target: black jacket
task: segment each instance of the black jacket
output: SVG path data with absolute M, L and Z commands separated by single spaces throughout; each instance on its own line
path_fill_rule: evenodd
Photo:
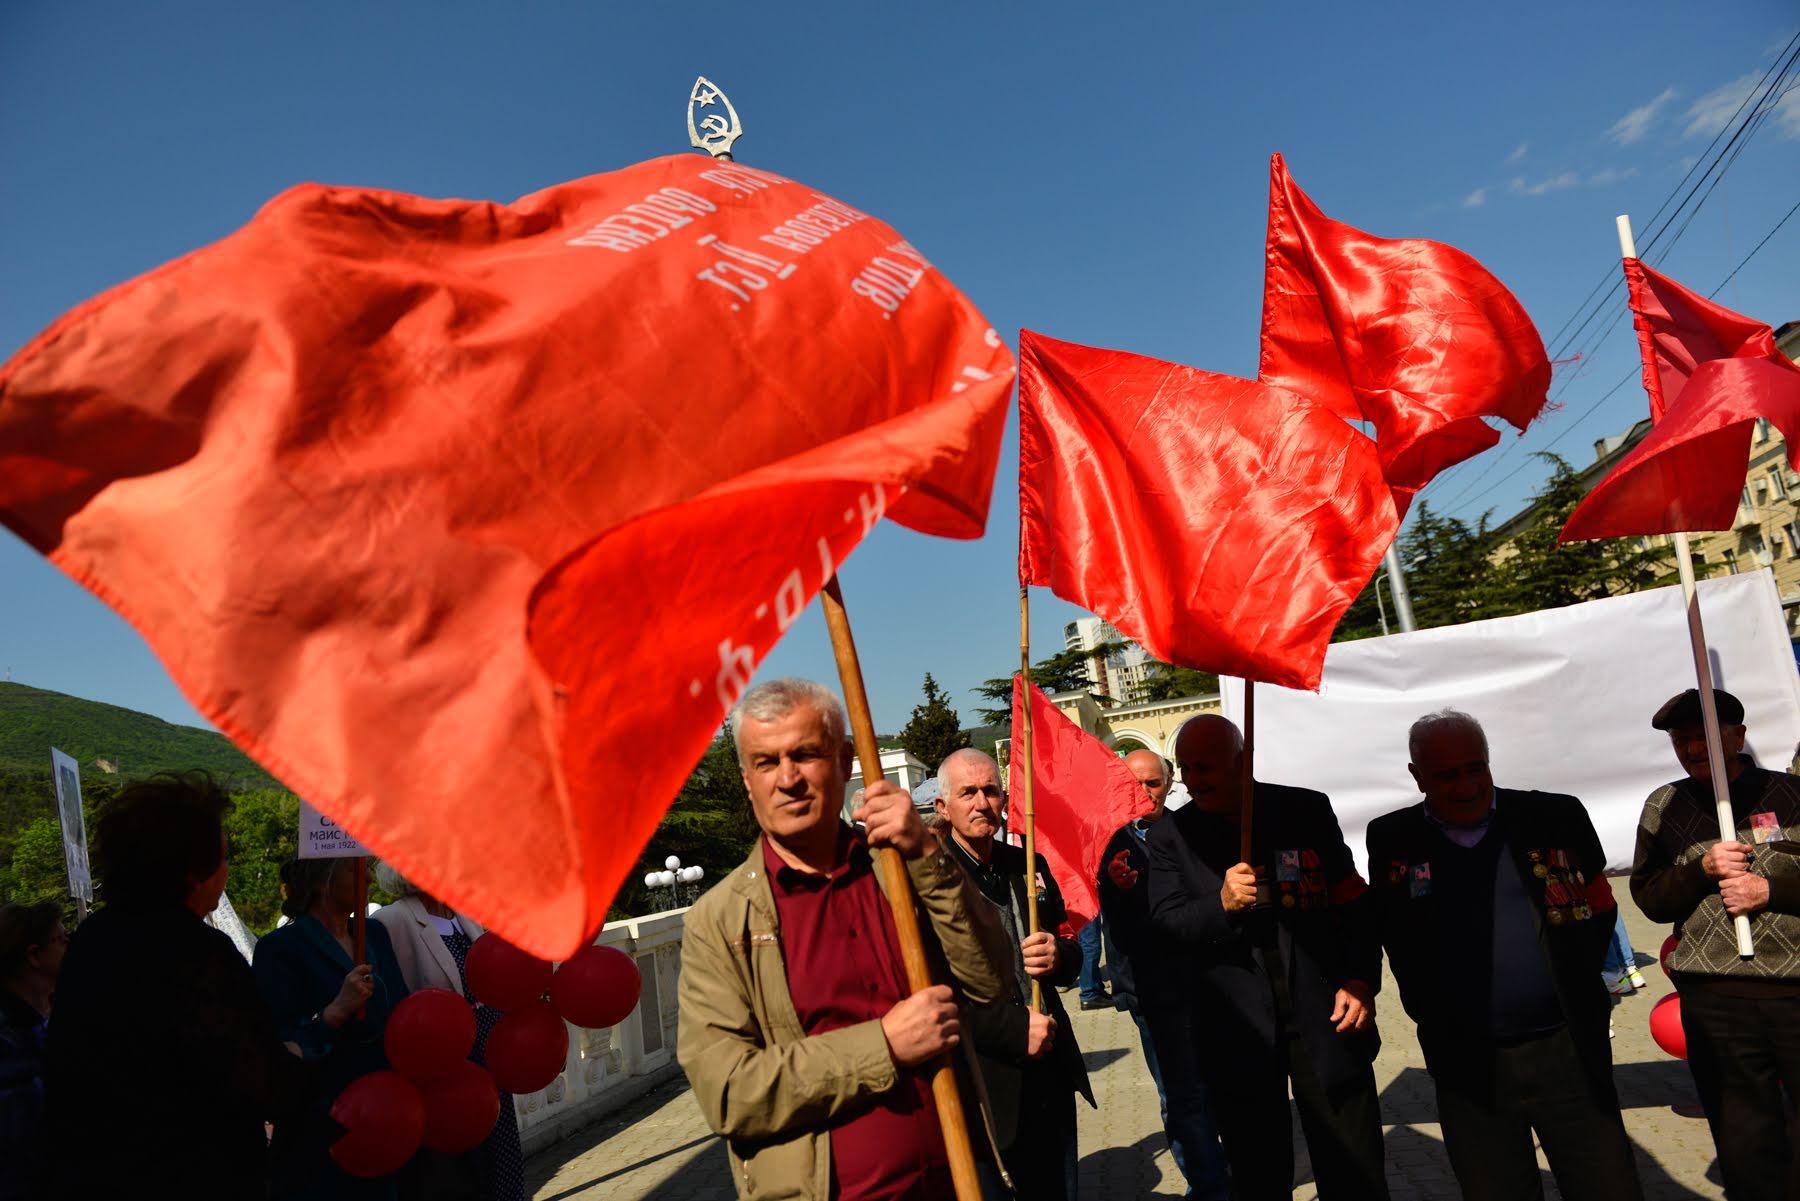
M 1146 842 L 1128 824 L 1116 831 L 1106 847 L 1096 882 L 1107 944 L 1108 969 L 1116 1006 L 1131 1013 L 1188 1005 L 1193 999 L 1193 955 L 1184 953 L 1179 943 L 1157 929 L 1150 917 L 1149 857 Z M 1124 891 L 1112 883 L 1107 866 L 1123 850 L 1129 866 L 1140 874 L 1134 887 Z
M 263 1122 L 300 1119 L 313 1097 L 313 1072 L 282 1045 L 249 966 L 229 938 L 180 906 L 130 910 L 109 904 L 82 923 L 72 937 L 58 982 L 49 1030 L 47 1084 L 48 1149 L 57 1197 L 164 1196 L 254 1198 L 267 1196 L 269 1164 Z
M 1589 1072 L 1610 1079 L 1609 999 L 1600 973 L 1616 919 L 1616 905 L 1605 873 L 1606 857 L 1584 806 L 1573 796 L 1496 788 L 1493 825 L 1486 837 L 1503 838 L 1533 903 L 1534 921 L 1569 1028 Z M 1492 932 L 1458 926 L 1458 913 L 1445 911 L 1437 894 L 1428 890 L 1416 896 L 1411 877 L 1444 846 L 1444 837 L 1428 819 L 1422 802 L 1374 820 L 1367 829 L 1370 874 L 1383 942 L 1406 1012 L 1417 1022 L 1421 1046 L 1431 1073 L 1486 1071 L 1486 1043 L 1469 1035 L 1469 997 L 1487 990 Z M 1455 988 L 1440 990 L 1441 973 L 1428 969 L 1429 957 L 1442 955 L 1447 947 L 1457 948 L 1460 964 Z
M 1017 1001 L 969 1007 L 969 1025 L 995 1121 L 997 1143 L 1004 1149 L 1016 1140 L 1022 1099 L 1034 1088 L 1053 1087 L 1082 1094 L 1092 1106 L 1094 1099 L 1080 1049 L 1058 990 L 1078 980 L 1083 956 L 1077 940 L 1062 937 L 1057 928 L 1067 919 L 1062 896 L 1043 855 L 1037 856 L 1039 928 L 1057 934 L 1058 970 L 1042 980 L 1043 1012 L 1057 1022 L 1057 1030 L 1048 1059 L 1034 1063 L 1026 1058 L 1029 1023 L 1030 986 L 1017 941 L 1027 933 L 1028 900 L 1025 890 L 1023 849 L 996 840 L 990 862 L 980 866 L 953 837 L 949 844 L 984 896 L 1002 910 L 1002 920 L 1018 932 L 1014 940 L 1014 970 L 1020 987 Z
M 1150 915 L 1155 928 L 1187 949 L 1193 967 L 1192 998 L 1209 1037 L 1203 1045 L 1208 1074 L 1273 1070 L 1283 1061 L 1276 1001 L 1266 971 L 1266 945 L 1278 950 L 1300 1040 L 1328 1092 L 1357 1082 L 1380 1047 L 1374 1023 L 1361 1032 L 1338 1034 L 1328 1019 L 1344 982 L 1359 979 L 1378 992 L 1380 981 L 1380 948 L 1365 883 L 1357 871 L 1326 796 L 1319 792 L 1257 782 L 1254 791 L 1252 864 L 1264 868 L 1276 891 L 1274 907 L 1228 914 L 1219 896 L 1225 871 L 1238 860 L 1238 826 L 1189 804 L 1152 827 L 1148 839 Z

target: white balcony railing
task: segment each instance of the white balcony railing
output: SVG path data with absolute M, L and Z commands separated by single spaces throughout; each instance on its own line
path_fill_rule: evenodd
M 599 1031 L 570 1027 L 570 1050 L 564 1071 L 543 1091 L 514 1097 L 524 1151 L 527 1157 L 680 1073 L 675 1058 L 678 983 L 685 908 L 607 924 L 596 942 L 619 949 L 635 959 L 643 981 L 639 1005 L 622 1024 Z

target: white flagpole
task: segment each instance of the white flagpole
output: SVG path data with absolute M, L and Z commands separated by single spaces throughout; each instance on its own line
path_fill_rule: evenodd
M 1671 536 L 1683 593 L 1692 652 L 1694 660 L 1718 824 L 1721 841 L 1737 841 L 1736 822 L 1732 811 L 1709 657 L 1686 533 L 1676 532 Z M 1734 922 L 1739 956 L 1745 960 L 1754 957 L 1750 920 L 1747 915 L 1739 915 Z M 1621 215 L 1616 218 L 1621 253 L 1624 258 L 1636 258 L 1635 242 L 1629 215 Z

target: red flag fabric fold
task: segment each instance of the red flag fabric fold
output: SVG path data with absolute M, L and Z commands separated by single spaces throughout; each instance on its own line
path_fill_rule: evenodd
M 1631 257 L 1623 262 L 1643 363 L 1643 380 L 1655 426 L 1576 507 L 1558 537 L 1563 542 L 1597 538 L 1730 529 L 1740 500 L 1754 425 L 1759 418 L 1768 420 L 1787 438 L 1790 465 L 1800 444 L 1800 369 L 1778 350 L 1771 327 L 1713 303 Z
M 1150 811 L 1148 795 L 1119 755 L 1074 723 L 1035 685 L 1026 692 L 1022 677 L 1015 675 L 1012 720 L 1014 758 L 1009 765 L 1008 788 L 1012 824 L 1022 831 L 1024 793 L 1020 733 L 1027 694 L 1031 708 L 1033 792 L 1036 849 L 1043 854 L 1062 894 L 1072 930 L 1078 930 L 1098 914 L 1097 878 L 1104 849 L 1119 827 Z
M 1408 498 L 1438 473 L 1496 444 L 1500 435 L 1481 418 L 1501 418 L 1521 430 L 1542 411 L 1551 373 L 1540 335 L 1520 304 L 1500 282 L 1471 256 L 1453 247 L 1420 239 L 1383 239 L 1327 217 L 1290 178 L 1281 154 L 1272 155 L 1259 380 L 1305 397 L 1348 420 L 1372 422 L 1385 479 Z
M 1107 617 L 1121 632 L 1164 661 L 1293 687 L 1316 688 L 1335 624 L 1370 577 L 1398 528 L 1399 512 L 1371 440 L 1326 407 L 1281 389 L 1119 351 L 1081 346 L 1022 331 L 1020 346 L 1020 578 Z
M 970 303 L 890 227 L 803 185 L 757 169 L 685 154 L 559 185 L 506 205 L 307 185 L 277 196 L 240 232 L 79 306 L 0 368 L 0 520 L 134 623 L 199 710 L 278 776 L 425 887 L 539 956 L 564 958 L 604 921 L 609 900 L 754 667 L 881 515 L 923 532 L 972 539 L 984 526 L 1012 371 L 1010 355 Z

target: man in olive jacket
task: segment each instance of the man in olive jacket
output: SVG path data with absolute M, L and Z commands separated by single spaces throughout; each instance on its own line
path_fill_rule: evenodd
M 773 680 L 749 691 L 732 715 L 740 767 L 762 835 L 746 861 L 711 889 L 687 914 L 683 946 L 678 1057 L 708 1124 L 725 1138 L 739 1197 L 855 1201 L 872 1197 L 951 1198 L 948 1163 L 928 1082 L 932 1063 L 961 1044 L 957 996 L 947 984 L 911 991 L 870 848 L 892 847 L 906 862 L 935 979 L 953 978 L 970 1004 L 990 1004 L 1011 998 L 1010 948 L 991 910 L 950 855 L 922 825 L 906 791 L 883 779 L 870 786 L 856 815 L 861 832 L 839 820 L 850 763 L 842 711 L 830 690 L 807 680 Z M 975 1138 L 986 1114 L 965 1089 L 963 1105 Z

